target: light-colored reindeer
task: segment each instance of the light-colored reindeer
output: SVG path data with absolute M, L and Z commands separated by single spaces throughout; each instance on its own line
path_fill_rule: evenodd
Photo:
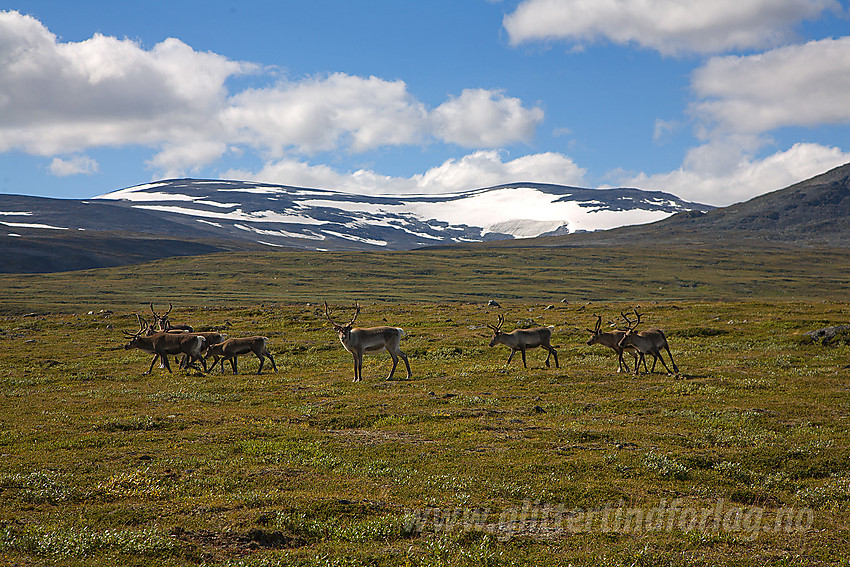
M 634 330 L 641 321 L 641 316 L 635 308 L 633 311 L 637 319 L 632 323 L 624 313 L 622 314 L 628 323 L 628 327 L 623 338 L 619 341 L 619 346 L 623 348 L 633 347 L 642 355 L 650 354 L 654 357 L 653 364 L 650 372 L 654 372 L 657 361 L 660 359 L 669 375 L 674 374 L 670 370 L 661 354 L 661 348 L 666 349 L 675 373 L 678 374 L 679 370 L 673 359 L 665 334 L 660 329 L 652 328 L 638 332 Z M 639 368 L 635 367 L 635 374 L 639 374 Z
M 148 329 L 146 321 L 137 313 L 139 325 L 139 330 L 135 333 L 124 332 L 130 339 L 129 343 L 124 346 L 125 351 L 135 348 L 154 355 L 148 373 L 149 375 L 158 359 L 170 373 L 172 372 L 168 359 L 168 355 L 179 355 L 184 354 L 188 356 L 190 361 L 200 359 L 206 346 L 206 339 L 202 336 L 185 333 L 177 333 L 159 332 L 149 335 L 145 334 Z
M 635 347 L 621 347 L 619 344 L 627 332 L 619 329 L 612 331 L 601 331 L 602 317 L 596 314 L 597 320 L 594 330 L 585 329 L 593 335 L 587 342 L 588 347 L 598 344 L 614 350 L 618 357 L 618 373 L 622 371 L 629 372 L 629 368 L 623 356 L 623 352 L 629 352 L 633 358 L 633 363 L 637 366 L 642 360 L 646 371 L 646 365 L 644 357 L 638 351 Z
M 516 350 L 521 352 L 524 367 L 527 368 L 526 359 L 526 349 L 542 347 L 549 352 L 545 361 L 545 366 L 550 367 L 550 357 L 554 356 L 556 368 L 560 368 L 557 353 L 550 343 L 551 335 L 554 330 L 553 326 L 528 329 L 518 329 L 508 333 L 501 332 L 501 328 L 504 322 L 504 316 L 500 313 L 498 325 L 487 325 L 495 333 L 489 344 L 490 348 L 498 344 L 504 344 L 512 349 L 506 364 L 509 365 Z
M 327 302 L 325 302 L 325 314 L 337 332 L 340 340 L 346 350 L 352 354 L 354 361 L 354 382 L 362 381 L 363 354 L 378 354 L 385 351 L 389 353 L 393 361 L 393 366 L 386 380 L 392 379 L 400 357 L 403 360 L 407 371 L 407 379 L 411 378 L 412 374 L 407 355 L 401 351 L 399 344 L 404 331 L 400 328 L 385 326 L 366 328 L 352 327 L 361 310 L 359 304 L 355 304 L 355 313 L 351 320 L 345 325 L 340 325 L 332 320 Z
M 214 369 L 216 364 L 220 361 L 222 374 L 224 371 L 224 361 L 230 360 L 233 374 L 238 374 L 237 365 L 237 356 L 252 352 L 256 355 L 260 362 L 257 374 L 261 374 L 263 367 L 265 358 L 268 358 L 275 372 L 277 372 L 276 364 L 268 348 L 268 338 L 261 336 L 252 336 L 254 337 L 235 338 L 231 338 L 217 344 L 213 344 L 208 348 L 206 356 L 214 356 L 211 368 Z
M 193 332 L 193 327 L 187 324 L 177 324 L 171 323 L 168 317 L 174 306 L 169 302 L 169 310 L 165 313 L 161 315 L 157 313 L 154 309 L 153 303 L 151 301 L 150 308 L 154 317 L 154 323 L 151 325 L 160 331 Z

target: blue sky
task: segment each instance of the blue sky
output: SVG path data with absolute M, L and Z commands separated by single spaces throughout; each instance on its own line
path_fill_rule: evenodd
M 518 181 L 548 182 L 589 187 L 624 186 L 667 191 L 689 200 L 722 206 L 788 185 L 850 161 L 850 11 L 847 0 L 584 0 L 464 1 L 329 0 L 258 2 L 205 0 L 60 2 L 11 0 L 0 11 L 0 192 L 65 198 L 87 198 L 132 185 L 169 177 L 228 178 L 378 194 L 450 192 Z

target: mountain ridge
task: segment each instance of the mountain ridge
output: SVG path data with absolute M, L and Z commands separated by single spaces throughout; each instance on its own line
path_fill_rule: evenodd
M 255 250 L 284 247 L 306 250 L 404 250 L 449 246 L 476 247 L 601 246 L 644 247 L 850 247 L 850 163 L 812 178 L 728 207 L 718 208 L 687 202 L 667 193 L 628 188 L 590 189 L 539 183 L 515 183 L 443 195 L 361 195 L 256 182 L 183 179 L 164 180 L 126 188 L 85 200 L 66 200 L 0 194 L 0 272 L 36 273 L 122 265 L 166 257 L 236 250 Z
M 707 210 L 711 207 L 685 201 L 667 193 L 627 188 L 591 189 L 539 183 L 516 183 L 439 195 L 357 195 L 335 191 L 255 182 L 225 180 L 169 179 L 125 188 L 83 201 L 0 194 L 0 272 L 49 272 L 133 263 L 170 255 L 185 255 L 226 250 L 289 247 L 310 250 L 408 250 L 426 246 L 465 243 L 589 230 L 655 220 L 683 210 Z
M 662 247 L 666 246 L 759 247 L 850 247 L 850 164 L 845 164 L 806 180 L 758 196 L 743 202 L 703 212 L 690 211 L 677 213 L 659 221 L 638 226 L 627 226 L 593 233 L 541 236 L 520 241 L 493 243 L 498 246 L 527 246 L 532 247 L 621 245 Z

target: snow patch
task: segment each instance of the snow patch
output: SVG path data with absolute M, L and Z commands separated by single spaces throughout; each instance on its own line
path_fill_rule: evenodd
M 68 230 L 68 227 L 58 227 L 50 225 L 45 224 L 33 223 L 19 223 L 0 221 L 0 224 L 11 227 L 20 228 L 42 229 L 63 230 Z
M 344 239 L 368 244 L 378 246 L 387 246 L 388 242 L 381 240 L 375 240 L 357 236 L 353 235 L 345 234 L 333 231 L 328 230 L 324 230 L 325 233 L 336 237 Z

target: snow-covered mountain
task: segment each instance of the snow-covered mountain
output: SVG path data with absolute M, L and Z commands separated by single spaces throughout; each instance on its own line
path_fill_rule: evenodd
M 130 187 L 95 197 L 96 201 L 152 213 L 182 227 L 181 234 L 194 227 L 200 236 L 253 241 L 271 246 L 293 246 L 311 249 L 407 249 L 444 244 L 591 231 L 656 221 L 682 211 L 707 211 L 713 207 L 683 201 L 670 194 L 629 189 L 588 189 L 536 183 L 517 183 L 450 194 L 405 196 L 371 196 L 252 182 L 185 179 L 174 179 Z

